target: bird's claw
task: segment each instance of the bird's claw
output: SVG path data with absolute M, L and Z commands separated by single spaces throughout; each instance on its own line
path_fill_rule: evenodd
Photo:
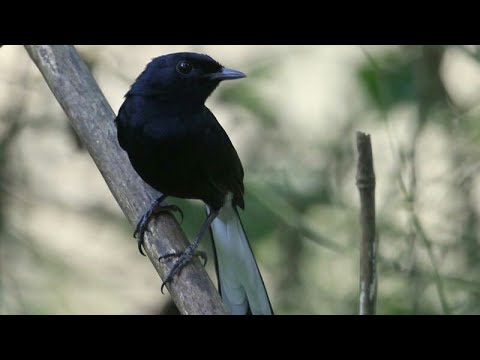
M 144 256 L 146 256 L 144 251 L 145 249 L 144 245 L 144 241 L 145 233 L 149 231 L 148 226 L 150 222 L 154 215 L 161 213 L 168 212 L 166 213 L 176 212 L 180 213 L 181 217 L 181 224 L 183 221 L 183 211 L 176 205 L 169 205 L 161 206 L 161 202 L 163 201 L 163 198 L 160 198 L 149 208 L 141 218 L 137 225 L 133 235 L 134 238 L 137 238 L 138 242 L 138 248 L 140 253 Z
M 219 210 L 211 211 L 202 226 L 200 231 L 193 242 L 188 246 L 184 252 L 180 253 L 170 253 L 159 257 L 159 261 L 173 257 L 179 257 L 178 261 L 174 265 L 170 272 L 166 278 L 163 282 L 161 288 L 162 293 L 165 286 L 171 282 L 176 274 L 183 269 L 186 264 L 188 264 L 195 255 L 200 256 L 204 261 L 204 265 L 206 265 L 207 256 L 205 252 L 199 251 L 197 249 L 200 241 L 205 232 L 206 232 L 218 214 Z
M 148 231 L 148 224 L 150 219 L 152 215 L 152 211 L 148 210 L 142 217 L 138 223 L 136 227 L 135 231 L 133 235 L 134 238 L 137 238 L 138 244 L 138 249 L 140 253 L 144 256 L 146 256 L 144 250 L 144 240 L 145 232 Z
M 193 253 L 194 256 L 197 256 L 203 260 L 203 266 L 206 266 L 208 259 L 208 257 L 205 251 L 198 250 Z M 168 259 L 174 257 L 181 257 L 183 253 L 174 252 L 159 257 L 159 261 Z
M 138 249 L 141 254 L 141 255 L 146 256 L 145 252 L 144 251 L 144 243 L 140 241 L 138 241 Z
M 183 253 L 173 252 L 159 257 L 159 261 L 163 260 L 167 260 L 174 257 L 178 257 L 179 259 L 163 282 L 161 286 L 161 291 L 164 295 L 164 288 L 167 284 L 171 283 L 175 275 L 179 273 L 190 260 L 195 256 L 200 257 L 203 261 L 203 266 L 206 266 L 208 258 L 206 252 L 198 250 L 196 251 L 191 251 L 189 247 Z

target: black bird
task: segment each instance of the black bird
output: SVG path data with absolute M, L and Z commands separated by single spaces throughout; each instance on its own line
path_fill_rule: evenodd
M 126 151 L 135 170 L 145 182 L 163 194 L 146 212 L 139 222 L 134 235 L 138 235 L 139 249 L 142 253 L 143 237 L 149 221 L 156 214 L 162 211 L 179 210 L 175 206 L 161 205 L 167 196 L 191 199 L 200 199 L 206 204 L 208 216 L 192 244 L 181 254 L 166 254 L 159 259 L 178 258 L 173 268 L 162 286 L 169 282 L 194 256 L 202 236 L 210 227 L 213 236 L 219 290 L 226 308 L 231 314 L 273 314 L 267 292 L 236 208 L 244 209 L 243 167 L 237 153 L 228 136 L 210 110 L 205 106 L 205 102 L 222 80 L 245 78 L 244 73 L 224 67 L 207 55 L 182 52 L 154 58 L 136 80 L 128 92 L 116 118 L 119 145 Z

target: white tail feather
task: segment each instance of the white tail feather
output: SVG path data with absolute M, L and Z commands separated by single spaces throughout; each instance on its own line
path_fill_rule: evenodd
M 220 290 L 225 307 L 232 314 L 242 315 L 246 314 L 249 308 L 254 315 L 258 314 L 271 315 L 272 313 L 271 307 L 263 281 L 237 212 L 233 207 L 229 200 L 220 211 L 218 216 L 213 222 L 211 226 L 214 243 L 216 250 L 219 282 Z

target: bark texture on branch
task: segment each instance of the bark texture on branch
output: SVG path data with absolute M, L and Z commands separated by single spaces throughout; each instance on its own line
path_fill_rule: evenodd
M 376 310 L 377 284 L 376 262 L 377 244 L 375 214 L 375 178 L 371 142 L 370 137 L 371 136 L 357 131 L 358 168 L 357 166 L 356 184 L 359 190 L 361 211 L 360 215 L 360 219 L 362 230 L 362 236 L 360 250 L 360 288 L 359 311 L 360 315 L 374 315 Z
M 158 197 L 159 193 L 149 187 L 141 180 L 132 167 L 126 154 L 120 147 L 117 141 L 114 120 L 115 115 L 92 75 L 74 47 L 69 45 L 25 45 L 26 50 L 41 72 L 52 92 L 70 120 L 79 137 L 85 145 L 120 207 L 130 222 L 134 226 L 148 206 Z M 167 286 L 176 305 L 182 314 L 225 314 L 222 301 L 212 282 L 198 259 L 194 259 L 174 280 L 172 284 Z M 184 250 L 189 243 L 176 220 L 171 215 L 164 215 L 151 222 L 150 228 L 152 231 L 145 236 L 145 250 L 150 260 L 161 278 L 165 278 L 175 261 L 157 261 L 160 255 Z M 132 239 L 132 252 L 137 250 L 136 241 Z M 87 184 L 84 191 L 88 191 Z

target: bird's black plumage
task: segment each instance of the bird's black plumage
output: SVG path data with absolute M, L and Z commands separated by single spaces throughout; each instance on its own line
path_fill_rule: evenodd
M 116 118 L 119 145 L 127 152 L 133 168 L 147 184 L 164 194 L 146 213 L 139 222 L 136 233 L 140 234 L 139 245 L 140 251 L 145 230 L 151 217 L 162 208 L 161 203 L 166 196 L 202 200 L 208 207 L 208 217 L 194 241 L 183 254 L 167 254 L 160 259 L 179 255 L 179 259 L 165 282 L 171 281 L 173 277 L 192 257 L 204 232 L 210 227 L 216 238 L 217 252 L 220 258 L 217 264 L 221 294 L 227 307 L 233 313 L 272 313 L 267 293 L 237 212 L 237 207 L 244 209 L 244 171 L 237 153 L 228 136 L 213 114 L 205 105 L 205 101 L 221 81 L 246 77 L 241 72 L 225 68 L 209 56 L 192 53 L 175 53 L 153 59 L 130 88 Z
M 128 154 L 133 167 L 146 183 L 168 196 L 202 200 L 214 209 L 218 209 L 224 204 L 226 193 L 233 192 L 235 205 L 244 208 L 243 194 L 244 190 L 243 181 L 244 174 L 241 162 L 228 136 L 204 102 L 220 81 L 212 80 L 204 76 L 221 70 L 221 66 L 208 56 L 188 53 L 178 53 L 154 59 L 133 85 L 119 111 L 117 119 L 118 139 L 121 146 Z M 194 74 L 182 75 L 176 68 L 176 64 L 184 60 L 191 62 L 195 70 Z

